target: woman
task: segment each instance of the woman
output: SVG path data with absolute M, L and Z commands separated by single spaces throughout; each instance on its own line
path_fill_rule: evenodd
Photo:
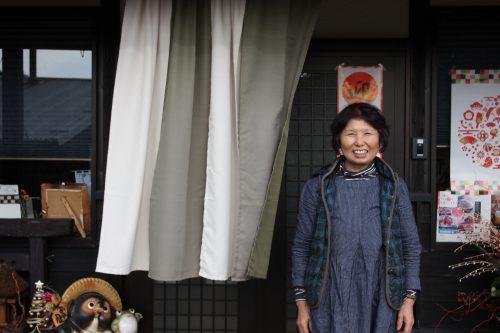
M 292 248 L 292 280 L 298 312 L 297 324 L 300 333 L 346 333 L 411 332 L 414 321 L 413 308 L 417 292 L 420 288 L 419 269 L 421 247 L 406 184 L 386 163 L 376 156 L 387 148 L 389 130 L 383 116 L 377 108 L 368 104 L 356 103 L 348 106 L 336 117 L 331 126 L 333 148 L 340 156 L 334 163 L 325 167 L 307 181 L 301 195 L 296 234 Z

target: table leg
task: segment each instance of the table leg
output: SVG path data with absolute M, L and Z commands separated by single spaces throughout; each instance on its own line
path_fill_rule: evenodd
M 47 248 L 46 239 L 42 237 L 29 237 L 30 257 L 30 275 L 30 290 L 32 296 L 35 289 L 35 284 L 33 284 L 39 280 L 45 283 L 45 262 L 46 252 Z

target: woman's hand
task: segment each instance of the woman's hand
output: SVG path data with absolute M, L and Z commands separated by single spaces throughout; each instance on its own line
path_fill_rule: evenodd
M 397 332 L 406 333 L 411 333 L 414 322 L 413 306 L 415 302 L 415 300 L 409 298 L 405 298 L 398 313 L 397 326 Z
M 312 322 L 309 307 L 306 301 L 296 301 L 296 303 L 298 310 L 297 321 L 296 321 L 298 329 L 299 329 L 299 333 L 312 333 Z

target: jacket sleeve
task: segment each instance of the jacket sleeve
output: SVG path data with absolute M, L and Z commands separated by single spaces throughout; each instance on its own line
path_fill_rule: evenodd
M 299 205 L 297 226 L 291 252 L 292 258 L 292 270 L 291 279 L 292 287 L 305 287 L 304 278 L 310 253 L 311 243 L 314 235 L 318 201 L 320 196 L 320 186 L 319 175 L 308 180 L 305 184 L 300 198 Z
M 405 182 L 400 178 L 399 186 L 398 190 L 401 227 L 401 233 L 403 245 L 403 250 L 405 269 L 406 289 L 421 290 L 420 279 L 420 256 L 422 248 L 420 241 L 411 203 L 407 186 Z

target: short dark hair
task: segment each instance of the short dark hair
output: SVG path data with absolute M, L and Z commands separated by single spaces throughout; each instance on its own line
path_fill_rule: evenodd
M 384 152 L 388 145 L 389 131 L 389 127 L 386 122 L 385 118 L 379 109 L 373 105 L 366 103 L 354 103 L 345 107 L 337 116 L 333 121 L 330 128 L 332 135 L 332 146 L 336 153 L 341 148 L 340 141 L 340 135 L 350 120 L 355 119 L 363 120 L 369 124 L 379 132 L 379 141 L 381 145 L 380 152 Z

